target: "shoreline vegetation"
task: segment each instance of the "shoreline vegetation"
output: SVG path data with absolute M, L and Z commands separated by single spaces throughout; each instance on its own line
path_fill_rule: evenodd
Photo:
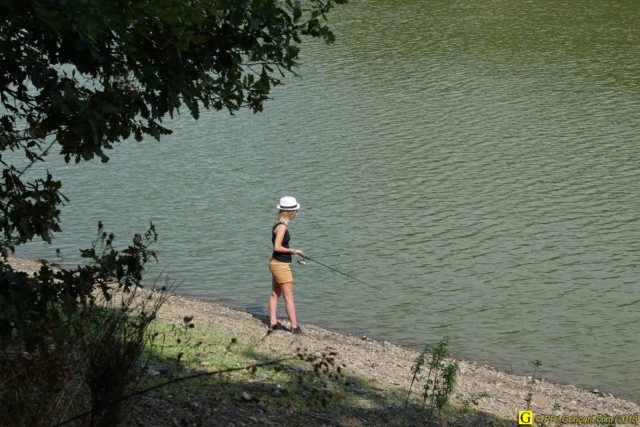
M 131 412 L 130 425 L 324 425 L 416 425 L 424 422 L 416 408 L 420 392 L 414 388 L 409 411 L 405 404 L 412 382 L 412 367 L 420 352 L 384 340 L 346 334 L 302 323 L 304 335 L 294 335 L 282 330 L 267 334 L 266 319 L 251 314 L 239 308 L 171 293 L 158 312 L 154 328 L 163 337 L 162 358 L 151 356 L 143 382 L 147 385 L 198 373 L 216 372 L 223 368 L 240 368 L 230 375 L 216 374 L 207 383 L 200 375 L 197 380 L 179 382 L 139 396 Z M 559 384 L 540 378 L 511 374 L 477 362 L 458 360 L 459 368 L 456 383 L 445 419 L 445 425 L 516 425 L 518 411 L 526 409 L 529 402 L 534 415 L 548 415 L 546 421 L 534 425 L 576 424 L 567 417 L 581 417 L 581 425 L 602 425 L 584 418 L 595 416 L 636 416 L 640 415 L 640 404 L 613 395 L 568 384 Z M 291 380 L 275 370 L 265 377 L 254 368 L 242 371 L 242 367 L 285 358 L 302 351 L 309 355 L 329 355 L 344 378 L 348 378 L 323 407 L 305 410 L 291 402 L 301 397 L 286 392 Z M 31 273 L 39 269 L 39 261 L 10 257 L 9 262 L 16 269 Z M 138 296 L 147 297 L 151 291 L 145 287 Z M 299 368 L 289 366 L 285 371 L 296 372 Z M 639 422 L 627 421 L 630 426 Z

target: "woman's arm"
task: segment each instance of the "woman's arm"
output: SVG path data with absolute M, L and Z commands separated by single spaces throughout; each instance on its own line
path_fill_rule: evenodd
M 274 251 L 282 253 L 288 253 L 296 255 L 302 255 L 303 251 L 297 249 L 291 248 L 287 248 L 282 245 L 282 241 L 284 237 L 286 230 L 286 226 L 283 224 L 279 224 L 275 229 Z

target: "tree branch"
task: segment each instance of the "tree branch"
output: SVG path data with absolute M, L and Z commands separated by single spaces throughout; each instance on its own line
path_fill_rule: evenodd
M 17 176 L 19 177 L 23 175 L 28 169 L 32 167 L 35 162 L 39 160 L 42 160 L 44 156 L 46 156 L 48 152 L 57 141 L 57 138 L 54 138 L 47 148 L 39 155 L 28 164 L 23 170 L 19 172 Z
M 283 362 L 296 359 L 298 355 L 292 355 L 272 361 L 241 367 L 224 369 L 212 372 L 202 372 L 195 374 L 173 379 L 160 384 L 137 391 L 97 408 L 85 412 L 63 421 L 59 424 L 55 424 L 54 427 L 65 425 L 102 410 L 106 409 L 133 397 L 138 396 L 163 387 L 173 384 L 205 376 L 216 375 L 267 366 L 272 366 L 281 364 Z

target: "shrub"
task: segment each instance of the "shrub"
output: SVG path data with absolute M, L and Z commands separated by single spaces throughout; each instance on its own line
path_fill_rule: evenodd
M 424 380 L 422 391 L 422 403 L 421 410 L 425 419 L 429 422 L 433 422 L 445 407 L 448 403 L 449 399 L 453 392 L 456 383 L 458 367 L 458 363 L 454 361 L 447 363 L 445 359 L 449 356 L 448 345 L 448 337 L 444 337 L 435 345 L 425 345 L 423 349 L 418 356 L 412 368 L 412 379 L 405 405 L 406 410 L 409 398 L 414 384 L 419 381 Z M 426 374 L 426 378 L 422 375 L 425 362 L 427 367 Z

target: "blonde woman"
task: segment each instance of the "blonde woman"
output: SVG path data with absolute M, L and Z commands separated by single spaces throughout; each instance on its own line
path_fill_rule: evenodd
M 277 312 L 278 298 L 283 295 L 285 303 L 285 310 L 291 325 L 291 332 L 300 335 L 302 331 L 297 322 L 293 291 L 293 279 L 291 267 L 292 255 L 302 255 L 303 251 L 289 247 L 290 235 L 288 228 L 289 222 L 296 218 L 300 205 L 294 197 L 286 196 L 281 198 L 277 206 L 278 212 L 275 223 L 272 229 L 272 235 L 273 253 L 268 265 L 272 275 L 272 291 L 268 302 L 269 320 L 269 332 L 282 327 L 277 321 Z

